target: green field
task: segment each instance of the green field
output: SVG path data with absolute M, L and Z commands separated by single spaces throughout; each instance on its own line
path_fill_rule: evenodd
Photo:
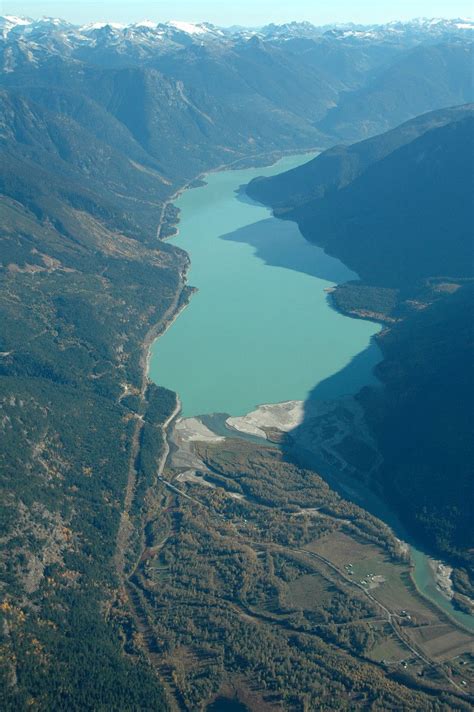
M 440 610 L 418 593 L 410 576 L 410 565 L 392 560 L 383 549 L 371 543 L 365 543 L 352 536 L 338 530 L 309 545 L 308 549 L 326 558 L 340 568 L 342 574 L 346 576 L 369 593 L 392 614 L 404 637 L 432 660 L 445 661 L 465 652 L 474 651 L 474 643 L 471 635 L 457 626 Z M 379 647 L 382 652 L 381 657 L 389 657 L 390 645 L 386 651 L 384 642 Z

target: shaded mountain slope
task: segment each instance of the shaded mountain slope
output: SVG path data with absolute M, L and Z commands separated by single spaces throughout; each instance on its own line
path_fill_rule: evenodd
M 470 107 L 432 114 L 407 124 L 400 129 L 346 149 L 332 149 L 301 168 L 273 179 L 255 180 L 247 189 L 251 197 L 267 199 L 275 186 L 275 195 L 268 200 L 278 208 L 278 214 L 297 220 L 304 235 L 341 259 L 367 282 L 384 286 L 396 287 L 412 284 L 421 278 L 446 275 L 464 277 L 472 274 L 472 174 L 474 154 L 473 138 L 474 112 Z
M 297 220 L 304 235 L 357 271 L 363 281 L 340 286 L 333 296 L 338 307 L 353 315 L 384 319 L 388 325 L 377 338 L 385 358 L 376 369 L 384 388 L 363 390 L 360 396 L 385 461 L 377 476 L 384 493 L 406 523 L 428 547 L 467 569 L 472 565 L 473 535 L 472 518 L 472 404 L 474 396 L 474 349 L 473 236 L 474 116 L 472 105 L 424 115 L 390 132 L 347 148 L 331 149 L 304 166 L 274 178 L 254 180 L 247 189 L 251 196 L 271 204 L 282 217 Z
M 373 163 L 381 159 L 431 129 L 471 115 L 473 109 L 472 105 L 464 105 L 427 113 L 413 119 L 385 133 L 348 146 L 338 145 L 330 148 L 312 160 L 293 170 L 268 178 L 255 178 L 246 189 L 248 194 L 253 198 L 270 206 L 280 214 L 286 210 L 293 210 L 299 205 L 324 196 L 332 191 L 340 189 L 351 182 Z
M 474 547 L 472 469 L 474 454 L 472 423 L 472 404 L 474 400 L 474 380 L 472 366 L 474 359 L 474 285 L 469 282 L 394 326 L 379 339 L 385 358 L 376 371 L 386 387 L 381 391 L 365 391 L 360 395 L 384 456 L 384 463 L 378 477 L 404 520 L 431 551 L 441 552 L 459 565 L 471 566 Z
M 431 130 L 372 165 L 359 177 L 342 190 L 332 194 L 321 204 L 303 207 L 298 210 L 298 217 L 304 234 L 309 234 L 315 224 L 322 243 L 330 252 L 339 256 L 365 280 L 388 286 L 407 285 L 425 277 L 438 276 L 464 277 L 472 275 L 472 196 L 474 120 L 473 116 Z

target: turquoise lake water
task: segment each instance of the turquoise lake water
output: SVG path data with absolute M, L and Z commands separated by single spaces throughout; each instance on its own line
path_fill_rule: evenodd
M 206 178 L 207 185 L 184 192 L 176 203 L 181 211 L 178 236 L 173 241 L 189 253 L 192 263 L 187 282 L 199 290 L 173 325 L 153 346 L 149 376 L 158 383 L 178 392 L 183 405 L 183 416 L 221 412 L 242 416 L 260 404 L 306 398 L 313 387 L 321 383 L 321 398 L 356 391 L 371 379 L 371 369 L 380 358 L 379 349 L 373 345 L 360 364 L 356 361 L 342 378 L 325 381 L 338 373 L 370 345 L 371 337 L 380 329 L 377 324 L 345 317 L 330 307 L 325 289 L 356 276 L 341 263 L 304 239 L 295 223 L 273 219 L 269 210 L 238 195 L 238 188 L 256 176 L 274 174 L 306 161 L 310 157 L 294 156 L 269 167 L 211 173 Z

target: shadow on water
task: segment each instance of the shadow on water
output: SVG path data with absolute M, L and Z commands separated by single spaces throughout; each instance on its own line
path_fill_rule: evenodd
M 318 383 L 311 391 L 304 404 L 302 422 L 288 434 L 280 445 L 284 459 L 316 472 L 336 491 L 344 498 L 353 502 L 388 524 L 399 538 L 411 542 L 411 538 L 399 518 L 378 493 L 367 484 L 364 479 L 342 473 L 339 468 L 330 466 L 326 458 L 318 456 L 317 452 L 304 449 L 301 444 L 307 437 L 307 431 L 315 417 L 321 417 L 320 404 L 330 402 L 336 409 L 338 400 L 343 408 L 346 397 L 356 397 L 364 387 L 383 388 L 375 373 L 375 368 L 384 356 L 373 338 L 368 347 L 353 358 L 344 368 Z
M 328 472 L 327 463 L 319 462 L 315 455 L 301 451 L 300 445 L 295 453 L 294 441 L 300 441 L 300 434 L 306 430 L 308 424 L 315 416 L 319 404 L 324 401 L 332 401 L 345 396 L 355 396 L 363 387 L 380 384 L 374 373 L 375 366 L 382 360 L 382 353 L 373 338 L 368 347 L 355 356 L 345 367 L 317 384 L 311 391 L 305 402 L 303 422 L 280 444 L 284 457 L 291 461 L 298 460 L 303 465 L 317 471 L 337 490 L 347 498 L 349 489 L 356 501 L 374 514 L 387 520 L 389 515 L 378 498 L 373 498 L 367 487 L 344 487 L 337 472 Z M 256 256 L 268 265 L 293 270 L 335 284 L 358 278 L 357 275 L 350 270 L 339 260 L 326 254 L 323 249 L 307 241 L 302 235 L 297 224 L 293 222 L 271 217 L 238 229 L 221 237 L 224 240 L 249 244 L 254 248 Z M 246 204 L 259 205 L 250 198 L 241 187 L 236 193 L 236 199 Z
M 305 402 L 303 422 L 280 444 L 284 457 L 293 462 L 297 460 L 303 465 L 317 471 L 337 490 L 346 498 L 350 498 L 376 515 L 397 525 L 381 501 L 366 486 L 358 487 L 348 483 L 347 489 L 341 481 L 339 472 L 328 472 L 327 463 L 320 461 L 312 454 L 301 451 L 300 446 L 296 454 L 294 445 L 314 417 L 320 403 L 324 401 L 332 401 L 345 396 L 355 396 L 363 387 L 380 385 L 374 373 L 375 366 L 382 360 L 382 353 L 373 338 L 368 347 L 354 357 L 345 367 L 317 384 L 311 391 Z M 337 284 L 348 280 L 357 279 L 357 275 L 350 270 L 339 260 L 326 254 L 323 249 L 307 241 L 302 235 L 297 224 L 293 222 L 271 217 L 238 229 L 221 237 L 221 239 L 248 244 L 254 248 L 256 256 L 268 265 L 293 270 L 323 280 Z M 247 195 L 242 186 L 236 193 L 236 199 L 241 202 L 254 205 L 258 204 Z
M 312 404 L 323 401 L 331 400 L 344 395 L 353 395 L 366 385 L 374 385 L 379 383 L 374 372 L 375 367 L 382 359 L 382 354 L 376 342 L 372 340 L 369 346 L 364 350 L 355 356 L 344 368 L 320 382 L 312 389 L 305 404 L 305 410 L 309 414 L 312 409 Z
M 323 280 L 335 283 L 356 279 L 357 275 L 351 271 L 339 260 L 326 254 L 323 249 L 307 241 L 302 235 L 296 223 L 271 217 L 243 227 L 222 236 L 221 239 L 250 245 L 254 248 L 256 256 L 268 265 L 284 268 L 307 274 Z

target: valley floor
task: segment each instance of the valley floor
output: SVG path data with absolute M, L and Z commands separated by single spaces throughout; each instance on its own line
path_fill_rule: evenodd
M 147 523 L 147 542 L 129 584 L 145 646 L 178 709 L 201 709 L 218 697 L 237 697 L 249 710 L 310 709 L 323 701 L 329 710 L 336 693 L 348 707 L 364 706 L 374 699 L 385 705 L 394 700 L 405 709 L 431 709 L 431 695 L 443 694 L 462 705 L 473 679 L 474 665 L 472 638 L 419 594 L 413 584 L 405 548 L 382 523 L 358 507 L 342 499 L 314 473 L 287 462 L 271 443 L 250 442 L 235 431 L 214 433 L 208 419 L 177 419 L 170 435 L 170 454 L 159 480 L 153 521 Z

